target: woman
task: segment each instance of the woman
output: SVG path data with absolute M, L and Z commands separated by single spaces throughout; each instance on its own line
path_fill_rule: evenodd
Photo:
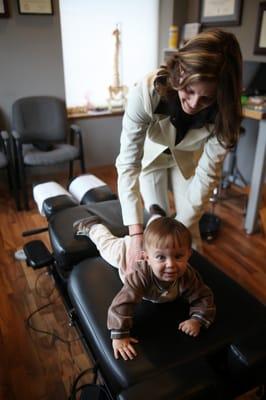
M 222 163 L 228 149 L 236 144 L 239 136 L 241 118 L 242 60 L 239 44 L 233 34 L 217 29 L 202 32 L 192 39 L 171 58 L 166 66 L 147 76 L 133 88 L 129 96 L 122 128 L 120 153 L 116 162 L 118 174 L 118 189 L 124 224 L 129 226 L 129 233 L 132 238 L 132 246 L 127 260 L 130 266 L 139 258 L 142 247 L 143 219 L 143 201 L 145 207 L 148 211 L 151 204 L 158 204 L 169 213 L 168 190 L 170 185 L 173 194 L 176 211 L 176 218 L 189 228 L 192 234 L 194 247 L 199 249 L 200 239 L 198 223 L 211 193 L 220 177 Z

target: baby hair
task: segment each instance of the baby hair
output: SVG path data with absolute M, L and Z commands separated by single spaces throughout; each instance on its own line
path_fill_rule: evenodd
M 192 239 L 189 231 L 182 223 L 171 217 L 159 217 L 152 221 L 146 228 L 144 234 L 144 249 L 147 249 L 149 247 L 165 248 L 178 247 L 186 247 L 191 248 Z

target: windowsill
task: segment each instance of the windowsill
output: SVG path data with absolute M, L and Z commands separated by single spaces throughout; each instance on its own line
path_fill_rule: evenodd
M 88 118 L 88 119 L 95 118 L 100 118 L 117 116 L 121 116 L 124 114 L 124 110 L 117 110 L 111 111 L 107 110 L 101 111 L 85 111 L 77 107 L 76 109 L 68 109 L 67 111 L 68 119 L 78 119 L 83 118 L 81 119 Z

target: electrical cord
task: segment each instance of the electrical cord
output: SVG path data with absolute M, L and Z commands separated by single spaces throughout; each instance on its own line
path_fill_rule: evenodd
M 48 294 L 42 294 L 38 286 L 40 280 L 43 275 L 47 275 L 50 276 L 49 271 L 45 270 L 41 272 L 40 272 L 35 281 L 34 289 L 37 295 L 42 298 L 47 299 L 52 295 L 55 290 L 55 284 L 49 293 L 48 291 Z
M 84 389 L 89 387 L 94 388 L 96 388 L 105 396 L 106 400 L 110 399 L 108 392 L 104 386 L 96 383 L 97 382 L 98 368 L 97 362 L 94 367 L 87 369 L 83 371 L 78 375 L 74 381 L 72 386 L 70 395 L 68 399 L 69 400 L 76 400 L 77 393 Z M 92 383 L 84 384 L 80 386 L 77 386 L 81 378 L 88 372 L 93 372 L 94 374 L 94 378 Z
M 57 340 L 67 344 L 69 344 L 77 341 L 82 339 L 83 337 L 84 336 L 79 336 L 76 338 L 70 340 L 66 339 L 63 338 L 56 334 L 57 333 L 52 332 L 37 328 L 33 325 L 32 326 L 31 320 L 34 315 L 42 310 L 47 307 L 55 304 L 54 302 L 50 302 L 46 304 L 33 311 L 27 318 L 25 322 L 26 322 L 26 326 L 34 331 L 39 333 L 43 333 L 53 337 L 55 343 Z
M 98 365 L 97 367 L 97 363 L 94 367 L 86 369 L 78 374 L 73 383 L 68 400 L 76 400 L 77 393 L 84 389 L 90 387 L 96 388 L 105 396 L 106 400 L 110 399 L 108 392 L 105 387 L 96 383 L 97 381 Z M 71 343 L 75 342 L 83 338 L 83 336 L 80 336 L 71 340 L 65 339 L 58 335 L 54 332 L 52 332 L 42 329 L 37 328 L 33 325 L 31 321 L 34 315 L 46 308 L 50 306 L 55 304 L 54 302 L 50 302 L 43 305 L 35 310 L 27 317 L 26 321 L 26 327 L 36 332 L 45 334 L 51 336 L 53 340 L 52 344 L 55 344 L 56 340 L 62 342 L 68 346 L 69 353 L 72 359 L 73 359 L 71 348 Z M 87 372 L 93 372 L 94 374 L 93 382 L 91 383 L 85 384 L 78 386 L 80 380 Z
M 77 385 L 79 381 L 85 374 L 89 372 L 94 372 L 92 373 L 97 374 L 97 370 L 96 372 L 95 367 L 91 368 L 89 368 L 82 371 L 75 379 L 72 385 L 72 386 L 68 400 L 74 400 L 76 399 L 77 389 Z M 94 374 L 94 378 L 95 380 L 95 376 Z
M 72 351 L 72 343 L 77 341 L 83 338 L 83 336 L 78 337 L 71 340 L 65 339 L 58 335 L 55 331 L 51 332 L 46 330 L 39 329 L 33 325 L 31 320 L 34 315 L 38 312 L 47 307 L 51 305 L 57 304 L 56 300 L 61 298 L 60 294 L 52 300 L 51 297 L 56 289 L 55 281 L 49 269 L 46 269 L 40 273 L 39 273 L 35 281 L 35 293 L 40 297 L 44 299 L 49 299 L 50 302 L 39 308 L 29 315 L 26 321 L 26 327 L 31 329 L 39 333 L 43 333 L 52 337 L 52 341 L 49 343 L 49 347 L 53 347 L 57 341 L 64 343 L 67 347 L 69 354 L 70 358 L 72 359 L 73 363 L 72 362 L 73 368 L 75 365 L 79 374 L 81 370 L 75 359 L 75 357 Z M 47 294 L 43 294 L 39 288 L 39 284 L 40 280 L 46 273 L 51 279 L 53 283 L 53 287 Z
M 104 386 L 97 384 L 84 384 L 76 389 L 74 393 L 74 397 L 70 397 L 69 400 L 76 400 L 76 396 L 78 392 L 84 389 L 89 387 L 93 388 L 97 388 L 104 396 L 103 400 L 106 399 L 106 400 L 110 399 L 108 392 Z
M 79 372 L 81 370 L 79 366 L 76 361 L 72 351 L 72 343 L 76 342 L 82 339 L 83 337 L 84 336 L 79 336 L 71 340 L 65 339 L 60 336 L 54 332 L 51 332 L 46 330 L 40 329 L 35 327 L 31 322 L 32 317 L 38 312 L 51 305 L 52 305 L 56 304 L 54 302 L 50 302 L 40 307 L 31 313 L 26 320 L 26 327 L 31 329 L 36 332 L 45 334 L 52 337 L 52 341 L 49 345 L 49 347 L 51 347 L 55 345 L 56 341 L 59 341 L 65 344 L 67 347 L 70 358 L 73 362 L 73 367 L 75 366 Z M 74 373 L 74 368 L 73 371 Z
M 97 374 L 98 368 L 96 364 L 94 367 L 86 369 L 78 374 L 73 383 L 71 388 L 69 400 L 76 400 L 77 393 L 89 387 L 95 388 L 96 389 L 103 394 L 105 399 L 110 399 L 109 395 L 107 391 L 104 386 L 97 384 Z M 76 363 L 72 353 L 71 344 L 83 338 L 82 336 L 69 340 L 63 338 L 54 332 L 49 331 L 42 329 L 36 328 L 32 323 L 32 319 L 34 315 L 46 308 L 55 304 L 54 300 L 49 302 L 43 305 L 35 310 L 27 317 L 26 321 L 26 327 L 38 333 L 42 333 L 50 336 L 54 339 L 51 344 L 53 346 L 57 340 L 67 345 L 70 356 L 76 365 Z M 49 271 L 45 270 L 40 272 L 35 281 L 34 288 L 35 292 L 40 298 L 47 299 L 51 297 L 54 292 L 56 288 L 55 283 L 51 290 L 47 294 L 43 294 L 39 287 L 39 282 L 41 278 L 45 275 L 50 275 Z M 78 386 L 80 380 L 87 372 L 93 372 L 94 374 L 93 382 L 91 383 L 85 384 Z

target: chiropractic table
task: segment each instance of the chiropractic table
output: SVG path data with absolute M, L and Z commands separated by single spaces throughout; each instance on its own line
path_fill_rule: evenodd
M 265 306 L 201 255 L 194 251 L 190 260 L 191 265 L 198 270 L 206 283 L 213 290 L 217 311 L 216 319 L 213 325 L 207 330 L 202 329 L 199 336 L 195 339 L 177 330 L 179 322 L 187 317 L 188 306 L 181 298 L 171 303 L 157 304 L 143 300 L 136 310 L 132 336 L 138 338 L 140 342 L 136 345 L 137 357 L 132 361 L 115 360 L 109 333 L 106 325 L 108 308 L 113 298 L 122 286 L 117 270 L 109 265 L 100 257 L 94 244 L 87 238 L 75 239 L 73 235 L 73 222 L 91 215 L 98 215 L 116 236 L 127 235 L 127 229 L 123 225 L 119 201 L 104 182 L 93 176 L 86 175 L 79 178 L 83 181 L 83 193 L 75 196 L 70 193 L 71 184 L 79 188 L 82 184 L 78 179 L 70 184 L 69 191 L 57 190 L 51 195 L 47 187 L 41 188 L 42 196 L 38 198 L 39 184 L 35 189 L 34 196 L 40 211 L 47 217 L 49 234 L 53 254 L 49 253 L 44 244 L 37 240 L 30 241 L 24 248 L 29 266 L 36 268 L 47 266 L 51 269 L 63 297 L 71 319 L 84 336 L 84 345 L 97 365 L 109 399 L 126 400 L 145 400 L 149 398 L 153 400 L 230 399 L 266 383 L 266 320 Z M 92 184 L 86 184 L 92 179 Z

